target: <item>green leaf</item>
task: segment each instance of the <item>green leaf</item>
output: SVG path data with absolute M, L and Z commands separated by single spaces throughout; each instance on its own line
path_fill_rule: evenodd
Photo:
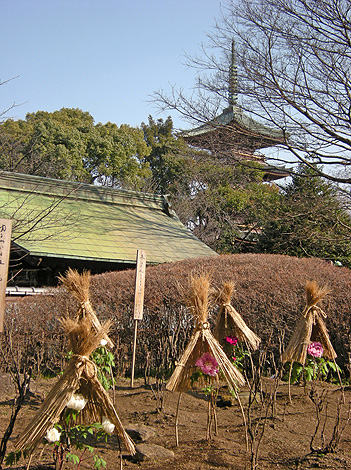
M 193 386 L 195 382 L 199 380 L 199 378 L 203 376 L 203 373 L 199 370 L 200 371 L 196 371 L 191 375 L 190 379 L 191 383 L 191 386 Z
M 294 362 L 292 369 L 291 376 L 291 383 L 295 383 L 300 377 L 304 368 L 303 367 L 300 363 Z
M 307 381 L 311 381 L 313 379 L 314 375 L 314 369 L 310 367 L 305 367 L 304 371 L 305 375 Z
M 96 456 L 94 456 L 95 463 L 94 464 L 94 468 L 96 468 L 98 470 L 102 467 L 105 468 L 107 464 L 105 460 L 100 457 Z
M 76 454 L 68 453 L 66 455 L 66 460 L 73 463 L 75 465 L 77 465 L 78 464 L 80 459 L 79 458 Z
M 22 451 L 17 451 L 19 452 L 11 452 L 6 456 L 5 460 L 5 464 L 11 466 L 14 464 L 15 464 L 21 459 L 22 455 Z

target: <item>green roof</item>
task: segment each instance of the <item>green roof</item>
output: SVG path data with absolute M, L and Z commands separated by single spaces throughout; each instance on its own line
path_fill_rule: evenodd
M 153 264 L 176 261 L 191 258 L 215 256 L 216 253 L 187 230 L 170 208 L 166 198 L 161 196 L 52 179 L 6 172 L 1 172 L 0 177 L 0 209 L 1 218 L 13 218 L 13 242 L 32 256 L 100 261 L 115 263 L 135 263 L 137 249 L 146 250 L 147 262 Z M 33 228 L 27 233 L 28 226 Z
M 239 140 L 243 140 L 243 131 L 247 132 L 247 134 L 252 140 L 257 139 L 263 139 L 262 143 L 255 146 L 258 148 L 262 148 L 279 144 L 284 143 L 284 136 L 281 130 L 270 128 L 257 121 L 245 114 L 239 106 L 232 105 L 222 111 L 223 112 L 212 120 L 198 127 L 185 131 L 181 133 L 182 137 L 186 139 L 196 138 L 219 131 L 226 127 L 237 126 L 242 131 L 238 133 Z M 233 140 L 235 136 L 235 127 L 233 127 Z

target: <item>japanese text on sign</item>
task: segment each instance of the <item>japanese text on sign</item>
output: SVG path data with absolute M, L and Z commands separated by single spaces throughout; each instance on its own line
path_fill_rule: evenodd
M 134 313 L 134 320 L 142 320 L 143 316 L 144 291 L 145 281 L 146 257 L 146 253 L 142 250 L 138 250 L 137 253 L 136 279 L 135 284 L 135 290 Z

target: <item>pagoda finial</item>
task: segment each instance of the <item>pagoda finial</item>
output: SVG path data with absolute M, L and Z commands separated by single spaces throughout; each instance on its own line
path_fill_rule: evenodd
M 229 96 L 228 100 L 230 106 L 234 106 L 237 105 L 238 95 L 238 91 L 237 68 L 237 63 L 235 51 L 235 43 L 233 38 L 231 48 L 231 62 L 229 72 Z

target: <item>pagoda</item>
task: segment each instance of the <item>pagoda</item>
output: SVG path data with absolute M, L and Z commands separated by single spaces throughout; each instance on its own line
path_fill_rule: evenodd
M 264 155 L 255 155 L 255 151 L 265 148 L 272 147 L 284 143 L 284 137 L 283 132 L 278 129 L 273 129 L 262 124 L 244 113 L 237 103 L 238 99 L 238 89 L 236 55 L 235 55 L 234 41 L 232 42 L 231 61 L 229 76 L 229 80 L 228 107 L 224 109 L 222 113 L 210 121 L 190 130 L 182 132 L 182 136 L 188 144 L 194 147 L 210 151 L 214 155 L 225 161 L 244 161 L 261 163 L 264 174 L 264 181 L 270 181 L 280 179 L 288 176 L 289 174 L 285 168 L 273 166 L 266 164 Z

